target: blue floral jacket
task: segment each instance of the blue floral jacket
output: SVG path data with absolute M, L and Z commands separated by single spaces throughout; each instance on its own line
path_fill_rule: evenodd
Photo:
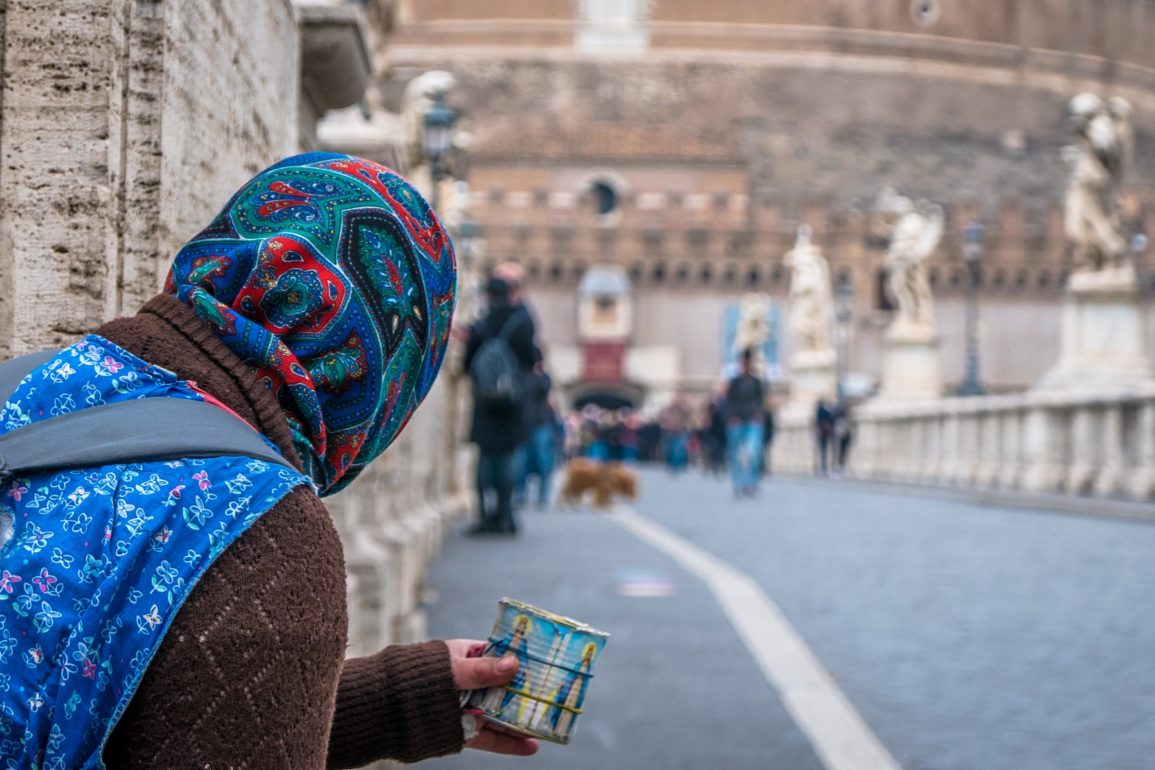
M 310 481 L 288 468 L 238 456 L 75 469 L 12 479 L 0 492 L 0 768 L 44 770 L 103 768 L 101 752 L 183 602 L 218 555 L 291 490 Z M 101 404 L 143 398 L 206 399 L 193 384 L 144 361 L 99 336 L 90 335 L 30 374 L 6 402 L 0 415 L 0 434 L 48 417 Z

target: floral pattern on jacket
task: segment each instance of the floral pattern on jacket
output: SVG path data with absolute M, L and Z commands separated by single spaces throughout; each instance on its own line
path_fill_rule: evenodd
M 224 457 L 116 465 L 43 473 L 10 480 L 0 487 L 0 522 L 10 525 L 10 536 L 0 549 L 0 763 L 2 769 L 69 770 L 73 768 L 103 768 L 101 752 L 183 602 L 218 555 L 291 490 L 309 481 L 291 468 L 243 457 Z M 205 399 L 195 386 L 92 334 L 27 376 L 0 410 L 0 434 L 57 415 L 102 404 L 144 398 Z

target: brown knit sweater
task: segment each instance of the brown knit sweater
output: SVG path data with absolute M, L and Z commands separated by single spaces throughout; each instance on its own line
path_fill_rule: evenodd
M 221 555 L 188 597 L 106 747 L 104 757 L 108 768 L 289 768 L 356 767 L 384 757 L 412 761 L 461 750 L 463 737 L 447 649 L 442 642 L 392 647 L 370 657 L 344 660 L 347 623 L 342 545 L 322 503 L 309 489 L 299 488 L 279 503 Z M 271 393 L 186 305 L 164 294 L 150 301 L 136 317 L 111 322 L 96 332 L 146 360 L 193 382 L 261 430 L 290 460 L 299 465 L 285 418 Z

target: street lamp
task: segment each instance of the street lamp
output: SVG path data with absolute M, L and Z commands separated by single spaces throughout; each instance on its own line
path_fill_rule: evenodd
M 845 399 L 845 382 L 848 373 L 850 333 L 850 329 L 853 312 L 853 283 L 849 274 L 843 274 L 840 278 L 836 287 L 835 306 L 835 316 L 837 340 L 838 347 L 836 365 L 836 381 L 837 397 L 840 403 Z
M 434 97 L 424 115 L 424 147 L 425 155 L 430 164 L 431 190 L 430 200 L 432 208 L 436 211 L 439 203 L 439 183 L 444 175 L 443 161 L 453 144 L 453 131 L 457 116 L 452 107 L 445 103 L 444 94 L 438 93 Z
M 966 302 L 966 353 L 964 378 L 957 391 L 958 396 L 979 396 L 985 394 L 985 389 L 981 383 L 979 375 L 979 356 L 978 325 L 979 315 L 978 298 L 981 276 L 981 260 L 983 249 L 984 229 L 981 223 L 972 220 L 964 229 L 964 253 L 969 275 Z

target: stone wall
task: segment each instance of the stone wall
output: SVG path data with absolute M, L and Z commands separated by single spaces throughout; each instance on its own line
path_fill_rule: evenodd
M 106 320 L 133 310 L 158 289 L 169 259 L 183 241 L 205 225 L 234 189 L 255 171 L 297 147 L 298 38 L 294 12 L 288 1 L 204 0 L 170 3 L 148 0 L 76 0 L 46 8 L 43 2 L 11 0 L 7 5 L 4 39 L 3 105 L 0 122 L 0 294 L 0 354 L 14 353 L 68 341 Z

